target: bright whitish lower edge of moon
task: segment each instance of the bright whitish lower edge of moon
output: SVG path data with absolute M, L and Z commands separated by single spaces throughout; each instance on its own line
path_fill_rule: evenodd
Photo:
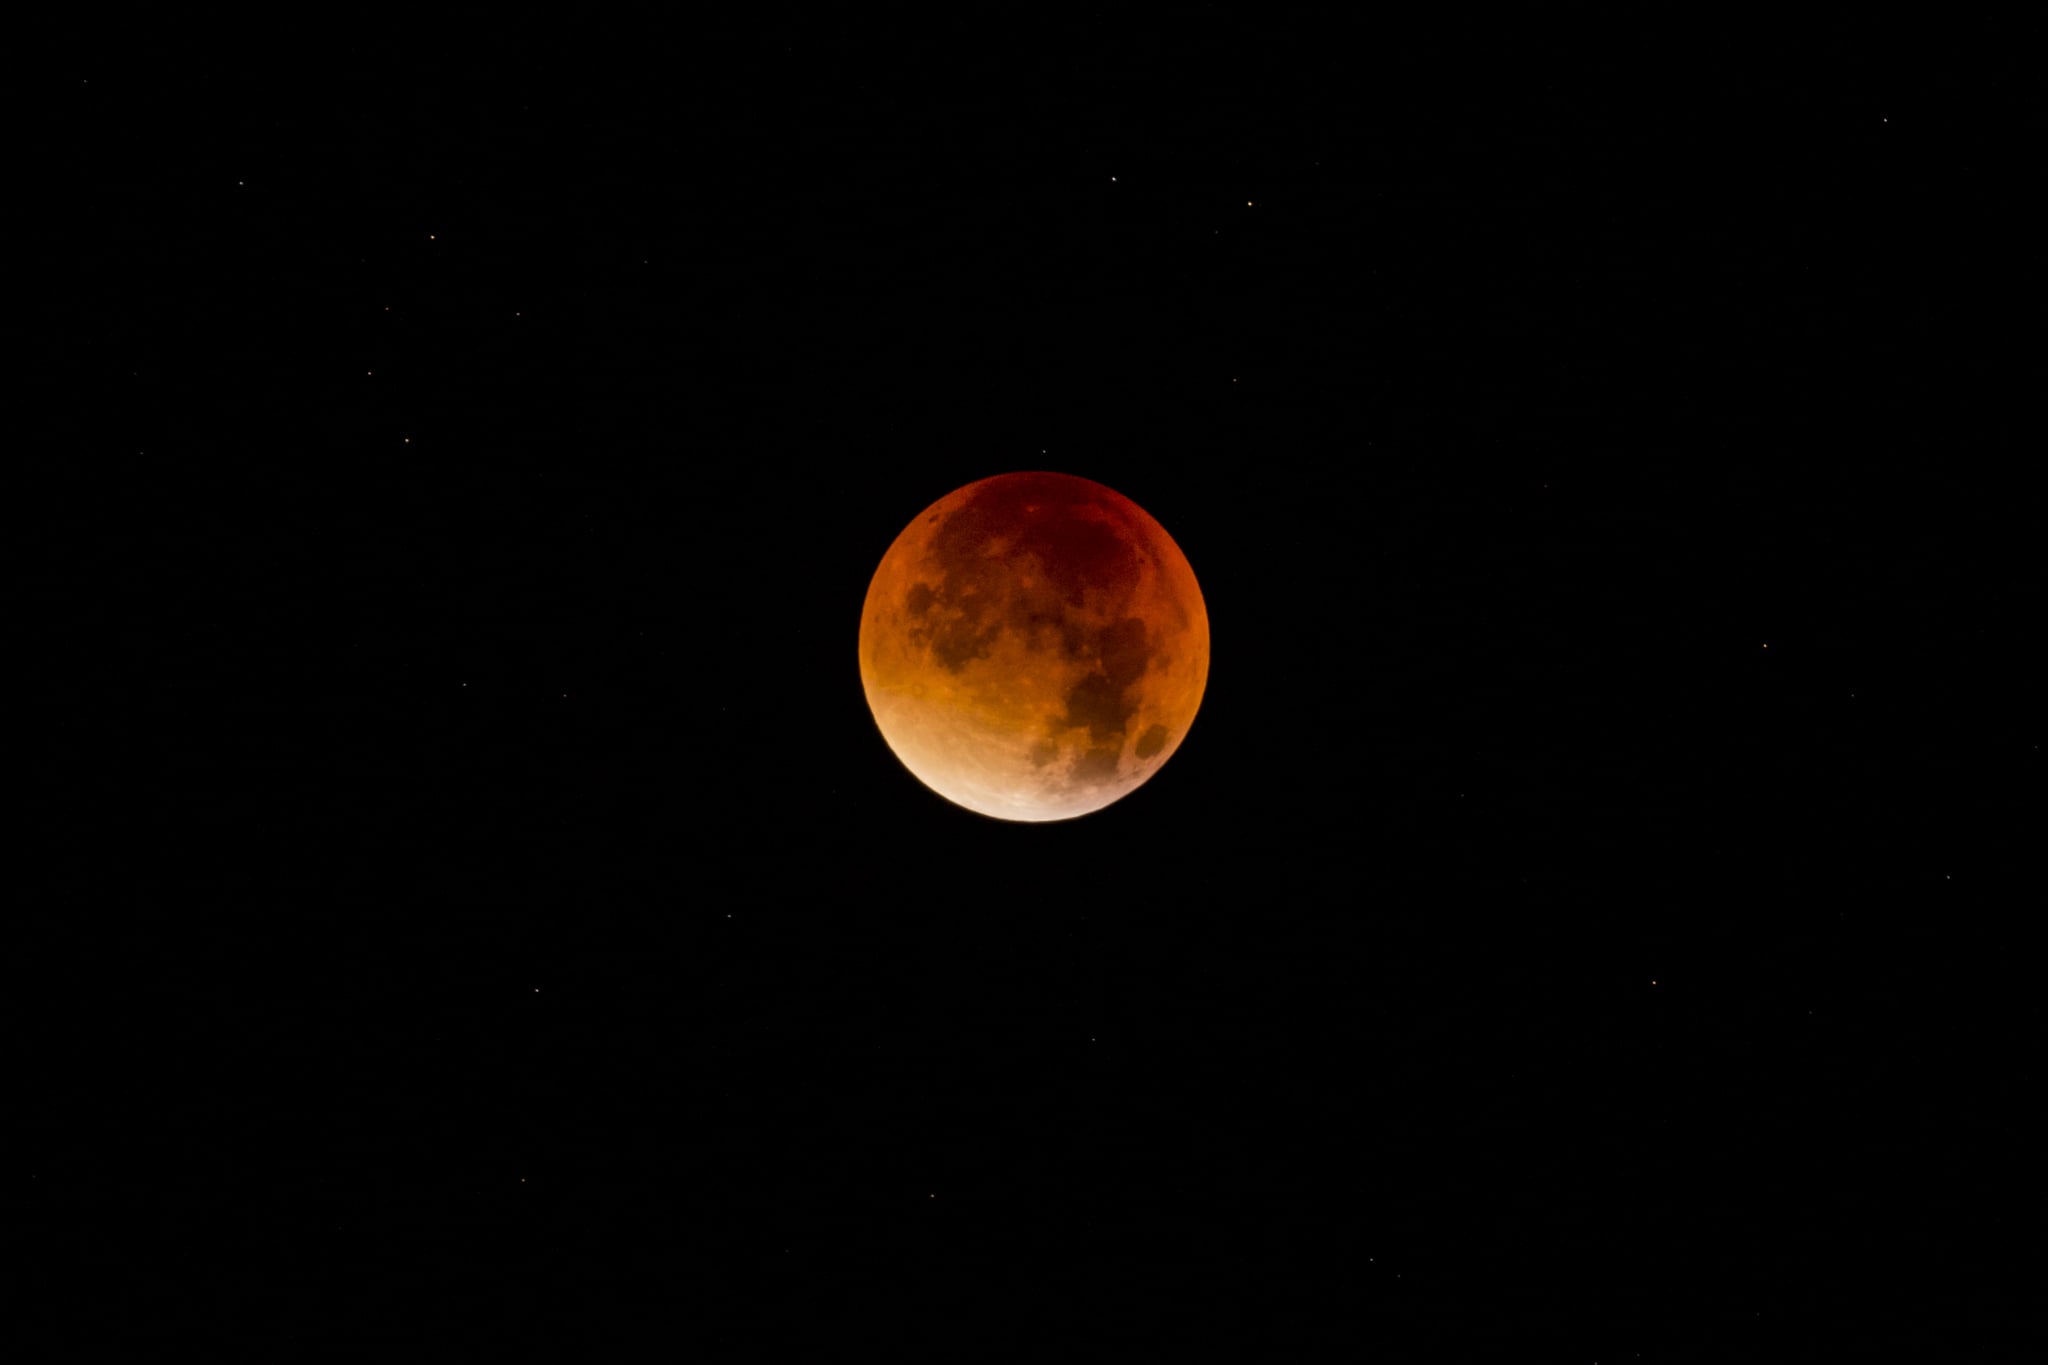
M 1001 820 L 1032 822 L 1065 820 L 1103 809 L 1151 779 L 1184 741 L 1205 689 L 1209 658 L 1207 611 L 1190 565 L 1163 528 L 1133 502 L 1103 485 L 1066 475 L 1034 472 L 996 476 L 958 489 L 927 508 L 897 537 L 871 582 L 863 612 L 860 646 L 863 686 L 882 736 L 903 765 L 931 790 L 957 805 Z

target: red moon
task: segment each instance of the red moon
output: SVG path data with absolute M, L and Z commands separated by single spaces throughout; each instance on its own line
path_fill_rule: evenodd
M 1210 643 L 1205 605 L 1188 560 L 1158 522 L 1125 496 L 1090 480 L 1058 473 L 1022 472 L 982 479 L 938 499 L 898 535 L 875 573 L 865 600 L 858 645 L 867 702 L 889 747 L 919 781 L 955 804 L 997 819 L 1033 822 L 1065 820 L 1100 810 L 1140 787 L 1177 751 L 1187 734 L 1206 685 Z

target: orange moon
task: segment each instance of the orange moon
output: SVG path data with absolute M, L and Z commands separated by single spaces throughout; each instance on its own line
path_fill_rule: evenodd
M 858 638 L 862 681 L 870 707 L 888 747 L 921 782 L 951 802 L 996 819 L 1035 822 L 1066 820 L 1102 809 L 1144 784 L 1177 750 L 1187 735 L 1206 686 L 1210 646 L 1206 609 L 1192 569 L 1167 532 L 1138 505 L 1103 484 L 1059 473 L 1021 471 L 972 482 L 933 503 L 897 536 L 870 582 Z

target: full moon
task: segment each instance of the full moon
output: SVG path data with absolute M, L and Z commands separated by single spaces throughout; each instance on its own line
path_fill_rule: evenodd
M 859 656 L 865 695 L 888 747 L 923 784 L 953 803 L 997 819 L 1034 822 L 1065 820 L 1100 810 L 1144 784 L 1182 745 L 1205 690 L 1210 646 L 1206 609 L 1192 569 L 1168 533 L 1138 505 L 1103 484 L 1059 473 L 1021 471 L 969 483 L 931 504 L 897 536 L 870 582 L 860 627 Z

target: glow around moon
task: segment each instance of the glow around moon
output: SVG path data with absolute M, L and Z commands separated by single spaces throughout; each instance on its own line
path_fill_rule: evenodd
M 889 748 L 919 780 L 949 801 L 989 816 L 1012 821 L 1058 821 L 1100 810 L 1145 783 L 1177 750 L 1187 735 L 1206 685 L 1209 657 L 1208 616 L 1193 571 L 1166 531 L 1135 503 L 1103 485 L 1067 474 L 1028 472 L 996 476 L 962 487 L 926 508 L 896 539 L 869 584 L 858 651 L 866 697 Z

